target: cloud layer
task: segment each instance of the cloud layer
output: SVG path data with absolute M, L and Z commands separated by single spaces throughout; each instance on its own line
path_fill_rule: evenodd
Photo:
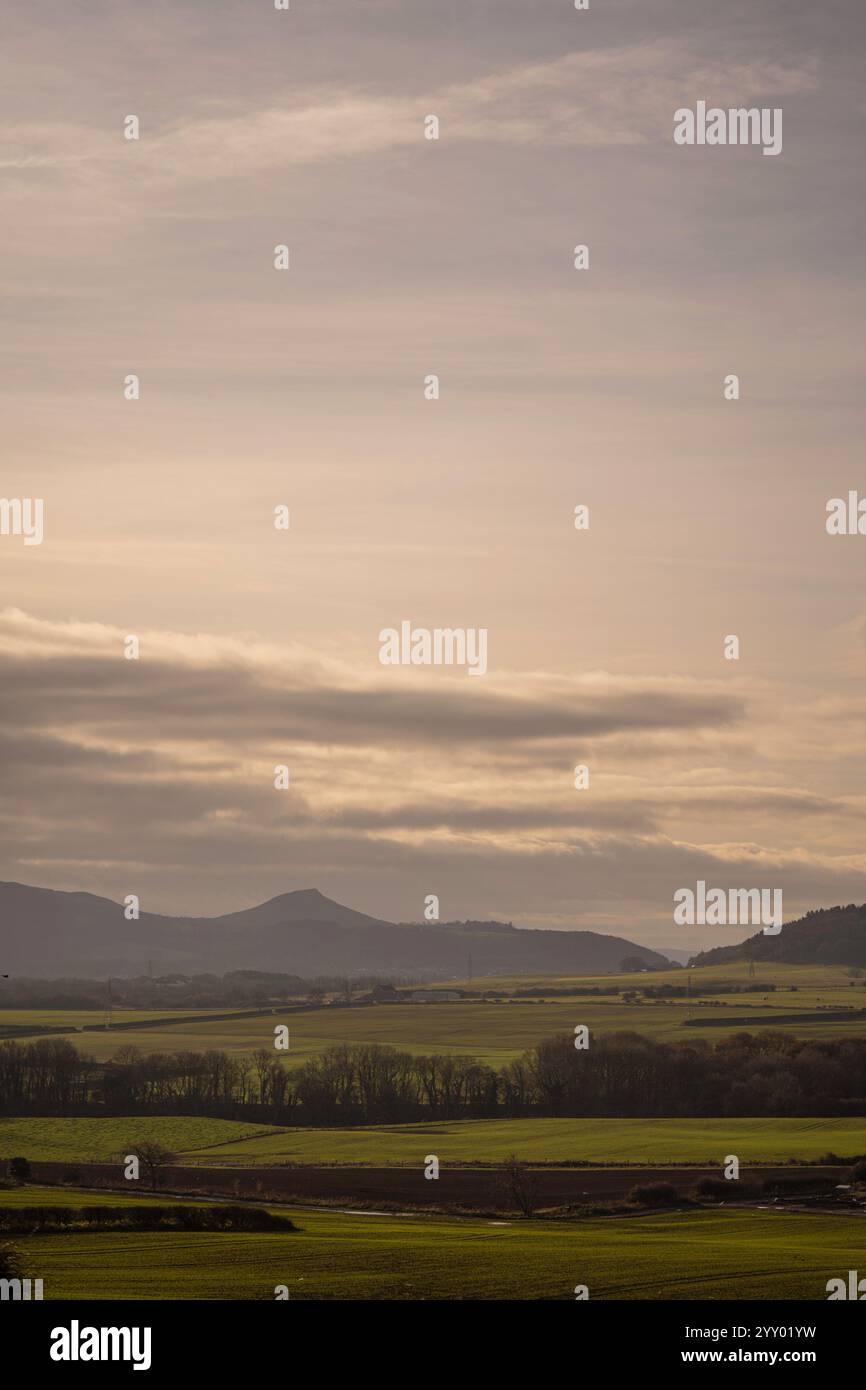
M 475 683 L 445 671 L 365 671 L 333 658 L 263 642 L 156 631 L 139 633 L 140 659 L 124 658 L 125 632 L 102 624 L 44 621 L 9 609 L 0 614 L 0 702 L 5 842 L 18 845 L 1 866 L 3 877 L 112 893 L 140 892 L 153 910 L 215 911 L 312 882 L 382 916 L 418 917 L 425 892 L 439 890 L 458 916 L 495 909 L 518 921 L 554 925 L 640 926 L 657 937 L 667 919 L 672 888 L 699 875 L 730 883 L 781 878 L 797 893 L 819 892 L 842 877 L 850 888 L 866 881 L 866 862 L 804 852 L 800 836 L 819 819 L 861 834 L 866 800 L 828 797 L 733 780 L 723 768 L 682 766 L 730 747 L 738 764 L 749 765 L 736 746 L 763 696 L 734 696 L 718 683 L 594 674 L 578 678 L 502 671 Z M 773 825 L 773 845 L 738 837 L 720 844 L 702 838 L 723 824 L 743 830 Z M 574 789 L 574 763 L 591 765 L 590 790 Z M 274 789 L 274 768 L 284 763 L 291 773 L 288 792 Z

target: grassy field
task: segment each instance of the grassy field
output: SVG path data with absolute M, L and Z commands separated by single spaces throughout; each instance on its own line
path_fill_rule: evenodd
M 375 1166 L 391 1164 L 418 1165 L 427 1153 L 435 1153 L 441 1162 L 459 1165 L 475 1161 L 499 1162 L 515 1152 L 523 1161 L 664 1164 L 669 1163 L 720 1164 L 727 1154 L 736 1153 L 743 1162 L 814 1161 L 830 1151 L 846 1157 L 866 1153 L 866 1119 L 803 1118 L 647 1119 L 580 1119 L 483 1120 L 339 1129 L 285 1129 L 203 1118 L 142 1116 L 125 1118 L 27 1118 L 0 1120 L 0 1159 L 20 1154 L 30 1159 L 76 1162 L 116 1160 L 143 1138 L 157 1140 L 185 1162 L 244 1165 L 360 1163 Z
M 742 1161 L 786 1162 L 789 1157 L 813 1161 L 829 1151 L 847 1155 L 866 1153 L 866 1119 L 727 1118 L 723 1119 L 551 1119 L 462 1121 L 342 1130 L 281 1130 L 234 1145 L 216 1145 L 200 1149 L 195 1156 L 201 1162 L 276 1163 L 287 1160 L 306 1163 L 352 1162 L 376 1165 L 396 1163 L 418 1164 L 425 1153 L 435 1153 L 441 1162 L 502 1161 L 514 1152 L 524 1161 L 663 1164 L 720 1162 L 727 1153 L 736 1153 Z
M 596 1037 L 626 1029 L 667 1041 L 699 1037 L 712 1042 L 750 1025 L 730 1021 L 821 1010 L 822 1017 L 773 1025 L 807 1038 L 866 1034 L 866 1019 L 853 1019 L 838 1010 L 866 1009 L 866 981 L 837 966 L 756 966 L 753 980 L 745 965 L 624 976 L 493 978 L 475 985 L 500 989 L 589 987 L 616 984 L 623 989 L 685 985 L 690 976 L 692 998 L 626 1003 L 616 997 L 401 1004 L 352 1008 L 318 1007 L 283 1016 L 291 1035 L 286 1065 L 297 1065 L 335 1043 L 385 1043 L 416 1053 L 445 1052 L 478 1058 L 499 1067 L 552 1034 L 572 1033 L 576 1023 L 587 1024 Z M 126 1045 L 146 1052 L 219 1049 L 241 1053 L 272 1045 L 274 1024 L 284 1019 L 278 1007 L 273 1014 L 200 1023 L 173 1021 L 171 1013 L 140 1013 L 140 1018 L 164 1017 L 164 1023 L 139 1030 L 103 1031 L 72 1036 L 76 1045 L 88 1055 L 104 1061 Z M 0 1010 L 0 1023 L 80 1027 L 83 1021 L 102 1022 L 99 1015 L 70 1011 Z M 722 985 L 775 983 L 775 991 L 734 995 L 721 992 Z M 696 1028 L 684 1026 L 689 1017 L 712 1017 L 713 1025 Z M 752 1025 L 765 1031 L 767 1022 Z M 177 1019 L 191 1011 L 180 1010 Z
M 822 995 L 827 989 L 850 989 L 852 980 L 854 989 L 866 986 L 866 971 L 852 973 L 849 967 L 841 965 L 797 965 L 755 962 L 753 976 L 746 960 L 727 964 L 630 974 L 604 975 L 534 975 L 492 976 L 473 979 L 473 989 L 497 989 L 509 991 L 528 988 L 607 987 L 613 983 L 625 987 L 640 987 L 645 984 L 683 986 L 690 975 L 696 992 L 711 992 L 713 987 L 729 983 L 747 985 L 763 982 L 775 983 L 780 990 L 792 985 Z M 448 984 L 431 986 L 448 989 Z
M 270 1127 L 235 1121 L 197 1117 L 139 1116 L 106 1118 L 42 1117 L 0 1119 L 0 1158 L 9 1158 L 20 1154 L 32 1160 L 77 1162 L 111 1160 L 130 1151 L 130 1145 L 144 1138 L 158 1142 L 171 1151 L 188 1153 L 214 1145 L 228 1146 L 234 1140 L 246 1140 L 273 1132 Z
M 287 1285 L 292 1300 L 572 1300 L 575 1284 L 587 1284 L 591 1299 L 648 1300 L 825 1299 L 827 1279 L 866 1265 L 866 1220 L 860 1217 L 753 1210 L 705 1211 L 559 1222 L 368 1216 L 293 1209 L 292 1216 L 301 1229 L 294 1234 L 128 1233 L 73 1231 L 51 1236 L 15 1237 L 29 1277 L 43 1279 L 45 1299 L 189 1299 L 272 1300 L 277 1285 Z M 92 1204 L 94 1196 L 29 1187 L 14 1192 L 0 1191 L 0 1202 Z M 147 1200 L 99 1194 L 100 1205 Z
M 692 1014 L 714 1014 L 714 1024 L 699 1028 L 683 1027 L 688 1011 L 685 1002 L 630 1005 L 581 1000 L 520 1005 L 467 1003 L 384 1005 L 353 1009 L 317 1009 L 284 1017 L 290 1031 L 290 1049 L 286 1056 L 287 1066 L 297 1065 L 335 1043 L 380 1043 L 395 1046 L 417 1055 L 436 1052 L 475 1057 L 497 1068 L 515 1058 L 543 1039 L 558 1034 L 572 1034 L 576 1024 L 586 1024 L 594 1037 L 630 1030 L 664 1041 L 704 1039 L 710 1042 L 749 1028 L 748 1014 L 789 1013 L 800 1007 L 789 1002 L 798 996 L 770 997 L 767 1004 L 741 1003 L 723 1010 L 693 1005 Z M 242 1054 L 273 1045 L 273 1025 L 280 1020 L 279 1012 L 275 1016 L 196 1024 L 170 1024 L 120 1033 L 104 1032 L 72 1035 L 76 1046 L 85 1054 L 104 1061 L 130 1045 L 144 1052 L 203 1051 L 214 1048 Z M 848 1019 L 844 1014 L 829 1014 L 816 1020 L 772 1025 L 807 1039 L 866 1035 L 866 1019 Z M 767 1023 L 750 1025 L 767 1031 Z

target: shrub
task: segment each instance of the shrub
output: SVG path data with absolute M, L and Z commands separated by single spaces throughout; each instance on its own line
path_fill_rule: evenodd
M 217 1229 L 229 1229 L 255 1231 L 295 1230 L 296 1228 L 289 1218 L 278 1215 L 259 1208 L 236 1205 L 228 1205 L 211 1209 L 211 1214 Z
M 655 1207 L 663 1207 L 677 1204 L 681 1199 L 678 1191 L 673 1184 L 665 1182 L 655 1182 L 636 1186 L 632 1189 L 629 1195 L 629 1200 L 637 1204 Z
M 117 1209 L 107 1206 L 89 1206 L 80 1208 L 80 1216 L 87 1224 L 107 1224 L 116 1219 Z
M 848 1175 L 851 1181 L 855 1183 L 866 1183 L 866 1160 L 861 1159 L 852 1166 Z
M 31 1176 L 31 1167 L 29 1162 L 25 1157 L 17 1156 L 10 1159 L 9 1164 L 9 1170 L 11 1177 L 20 1182 L 28 1180 Z
M 208 1209 L 189 1206 L 175 1208 L 174 1217 L 177 1225 L 183 1230 L 206 1230 L 215 1228 L 213 1213 Z
M 24 1234 L 37 1230 L 64 1228 L 83 1221 L 92 1229 L 151 1231 L 170 1229 L 190 1231 L 293 1231 L 297 1229 L 291 1220 L 263 1209 L 234 1206 L 196 1206 L 186 1205 L 166 1206 L 136 1205 L 127 1207 L 118 1205 L 75 1208 L 59 1206 L 28 1206 L 13 1208 L 0 1208 L 0 1231 Z
M 32 1206 L 22 1206 L 3 1209 L 0 1213 L 0 1221 L 4 1227 L 18 1231 L 29 1231 L 50 1224 L 53 1217 L 53 1209 L 48 1207 Z
M 114 1219 L 141 1229 L 147 1229 L 159 1224 L 163 1208 L 142 1205 L 130 1208 L 125 1208 L 114 1213 Z
M 77 1213 L 74 1208 L 62 1206 L 53 1206 L 44 1208 L 43 1224 L 50 1225 L 68 1226 L 74 1223 L 77 1218 Z

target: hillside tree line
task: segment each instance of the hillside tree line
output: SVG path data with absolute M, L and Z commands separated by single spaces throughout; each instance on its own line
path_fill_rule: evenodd
M 649 1117 L 862 1115 L 866 1109 L 866 1038 L 802 1040 L 782 1032 L 739 1033 L 713 1043 L 699 1039 L 669 1044 L 625 1031 L 594 1040 L 586 1050 L 577 1050 L 571 1036 L 549 1038 L 497 1070 L 473 1058 L 446 1054 L 417 1055 L 379 1044 L 338 1044 L 292 1069 L 265 1047 L 250 1054 L 232 1054 L 219 1050 L 145 1053 L 125 1046 L 108 1062 L 95 1062 L 62 1038 L 0 1042 L 0 1115 L 96 1115 L 181 1114 L 320 1126 L 489 1117 Z

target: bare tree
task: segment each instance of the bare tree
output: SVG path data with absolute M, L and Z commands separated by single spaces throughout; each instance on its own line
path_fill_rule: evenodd
M 536 1209 L 538 1194 L 538 1185 L 534 1173 L 513 1154 L 505 1162 L 500 1174 L 499 1189 L 501 1195 L 525 1217 L 531 1217 Z
M 259 1102 L 262 1106 L 269 1102 L 274 1058 L 273 1051 L 267 1048 L 261 1048 L 254 1051 L 253 1056 L 253 1062 L 259 1085 Z
M 159 1143 L 155 1141 L 144 1140 L 135 1145 L 133 1151 L 147 1169 L 151 1188 L 154 1189 L 160 1184 L 162 1171 L 174 1158 L 174 1154 Z

